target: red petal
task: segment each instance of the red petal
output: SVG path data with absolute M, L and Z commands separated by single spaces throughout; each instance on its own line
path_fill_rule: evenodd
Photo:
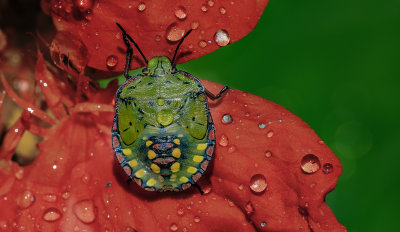
M 120 71 L 124 68 L 126 47 L 122 40 L 121 31 L 116 27 L 116 22 L 122 25 L 125 29 L 138 44 L 148 59 L 154 56 L 168 55 L 171 59 L 178 41 L 190 28 L 194 29 L 192 33 L 184 42 L 179 53 L 177 63 L 185 62 L 202 56 L 230 43 L 234 43 L 249 33 L 256 25 L 269 0 L 257 0 L 235 1 L 228 0 L 214 1 L 183 1 L 163 0 L 139 2 L 127 1 L 70 1 L 48 0 L 41 2 L 45 9 L 50 9 L 56 28 L 60 31 L 67 31 L 80 39 L 87 48 L 90 55 L 89 66 L 101 70 L 109 70 Z M 143 59 L 135 49 L 134 51 L 134 62 L 132 62 L 132 69 L 140 67 L 144 65 Z

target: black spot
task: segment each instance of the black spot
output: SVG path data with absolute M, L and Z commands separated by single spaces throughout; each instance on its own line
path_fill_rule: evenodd
M 183 82 L 183 84 L 187 84 L 187 85 L 191 83 L 189 82 L 185 82 L 187 81 Z
M 171 81 L 168 80 L 164 82 L 167 84 L 171 84 Z
M 171 100 L 166 100 L 166 102 L 169 106 L 172 102 Z
M 149 81 L 148 85 L 152 85 L 154 83 L 150 82 Z
M 148 104 L 151 106 L 155 105 L 154 104 L 154 101 L 150 100 Z
M 131 86 L 129 87 L 127 88 L 129 89 L 136 89 L 136 86 Z
M 136 132 L 139 133 L 139 130 L 137 128 Z
M 192 117 L 192 121 L 195 121 L 195 117 Z
M 140 108 L 138 108 L 138 111 L 142 114 L 144 114 L 144 111 Z
M 132 126 L 132 122 L 129 122 L 129 126 Z

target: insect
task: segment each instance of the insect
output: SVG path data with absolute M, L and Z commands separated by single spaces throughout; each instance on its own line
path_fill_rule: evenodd
M 126 33 L 122 26 L 117 23 L 122 32 L 124 42 L 127 48 L 124 75 L 128 81 L 121 85 L 116 94 L 115 113 L 112 131 L 112 144 L 117 159 L 127 175 L 140 186 L 149 191 L 177 191 L 184 190 L 195 184 L 205 171 L 213 155 L 215 146 L 215 130 L 211 115 L 209 111 L 207 97 L 214 100 L 220 97 L 229 88 L 225 86 L 216 96 L 209 92 L 197 78 L 186 72 L 177 70 L 174 64 L 177 52 L 184 39 L 190 34 L 191 30 L 179 41 L 171 62 L 167 56 L 155 56 L 148 61 L 133 39 Z M 128 75 L 133 52 L 129 40 L 133 43 L 148 65 L 143 69 L 141 74 L 132 77 Z

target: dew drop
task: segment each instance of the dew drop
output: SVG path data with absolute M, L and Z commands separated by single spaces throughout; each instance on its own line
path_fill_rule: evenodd
M 211 7 L 215 6 L 214 5 L 214 2 L 210 0 L 208 1 L 208 5 Z
M 228 153 L 233 153 L 236 149 L 237 148 L 233 145 L 228 148 Z
M 145 3 L 141 2 L 138 6 L 138 10 L 141 12 L 143 12 L 146 8 L 146 7 Z
M 17 205 L 22 209 L 28 208 L 29 207 L 34 203 L 35 199 L 35 198 L 32 192 L 28 190 L 26 190 L 20 194 L 16 197 Z
M 159 42 L 160 40 L 161 42 L 161 36 L 160 35 L 156 35 L 155 37 L 155 41 Z
M 100 47 L 100 44 L 98 43 L 96 43 L 95 48 L 97 51 Z
M 272 156 L 272 152 L 268 150 L 265 152 L 265 156 L 268 158 L 270 158 Z
M 15 173 L 15 175 L 16 179 L 21 180 L 23 178 L 24 174 L 24 169 L 20 168 L 22 169 L 18 169 Z
M 176 8 L 174 12 L 175 16 L 180 20 L 184 20 L 187 17 L 186 10 L 183 6 L 180 6 Z
M 201 186 L 204 194 L 206 195 L 210 193 L 212 190 L 212 186 L 211 182 L 208 181 L 204 184 L 206 185 Z
M 242 184 L 241 183 L 238 187 L 239 190 L 243 190 L 244 189 L 244 185 Z
M 96 218 L 96 208 L 92 200 L 84 200 L 77 202 L 73 207 L 73 211 L 77 218 L 83 222 L 87 224 L 93 223 Z
M 274 135 L 274 132 L 272 130 L 267 133 L 267 137 L 270 138 Z
M 333 165 L 330 163 L 325 163 L 323 166 L 323 173 L 328 174 L 332 172 L 333 170 Z
M 222 29 L 218 30 L 215 34 L 214 39 L 216 43 L 220 46 L 225 46 L 229 44 L 230 40 L 230 38 L 228 32 L 225 30 Z
M 250 189 L 255 193 L 260 193 L 264 192 L 267 186 L 266 180 L 264 176 L 265 175 L 259 174 L 255 174 L 257 175 L 253 175 L 250 180 Z
M 205 48 L 207 46 L 207 42 L 203 40 L 202 39 L 199 43 L 199 45 L 201 48 Z
M 178 27 L 176 23 L 174 23 L 169 26 L 168 27 L 166 31 L 166 36 L 167 40 L 174 42 L 179 40 L 184 36 L 185 30 L 181 28 Z
M 224 147 L 226 147 L 227 146 L 229 141 L 228 142 L 228 137 L 224 135 L 222 135 L 219 141 L 219 144 Z
M 114 55 L 111 55 L 106 58 L 106 62 L 107 68 L 112 69 L 113 69 L 117 66 L 118 62 L 118 57 Z
M 191 28 L 194 30 L 198 28 L 199 26 L 199 22 L 195 21 L 194 20 L 191 24 Z
M 178 230 L 178 226 L 174 223 L 172 223 L 170 227 L 170 230 L 173 231 L 177 231 Z
M 63 193 L 62 194 L 62 198 L 64 199 L 68 199 L 70 197 L 71 193 L 67 191 Z
M 246 214 L 249 216 L 254 213 L 254 208 L 251 202 L 250 201 L 246 203 L 245 208 Z
M 263 129 L 267 126 L 263 123 L 261 123 L 257 126 L 261 129 Z
M 318 157 L 312 154 L 308 154 L 303 157 L 301 161 L 301 168 L 304 173 L 311 174 L 316 172 L 320 169 L 321 165 Z
M 43 200 L 47 201 L 48 202 L 56 202 L 57 200 L 57 196 L 53 194 L 46 194 L 43 196 Z
M 201 9 L 203 12 L 207 12 L 208 10 L 208 9 L 206 5 L 202 5 L 201 8 Z
M 262 221 L 260 225 L 262 226 L 260 227 L 264 227 L 268 224 L 264 221 L 263 222 Z
M 224 15 L 225 13 L 226 15 L 226 9 L 223 7 L 220 8 L 220 13 Z
M 177 213 L 179 216 L 183 216 L 184 214 L 184 209 L 183 208 L 179 208 L 177 212 Z
M 76 0 L 75 3 L 76 6 L 78 6 L 79 10 L 82 11 L 82 12 L 87 10 L 88 9 L 92 8 L 93 4 L 93 0 Z
M 196 216 L 194 218 L 194 222 L 198 223 L 199 221 L 200 223 L 200 217 Z
M 222 122 L 223 124 L 227 124 L 232 122 L 232 118 L 231 115 L 227 114 L 224 114 L 222 118 Z
M 51 222 L 57 221 L 57 220 L 61 218 L 62 215 L 60 211 L 56 208 L 52 208 L 54 207 L 47 209 L 44 213 L 42 218 L 46 221 Z

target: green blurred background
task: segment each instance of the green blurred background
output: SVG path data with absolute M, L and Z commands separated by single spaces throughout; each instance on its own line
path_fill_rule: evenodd
M 188 71 L 197 77 L 214 81 L 269 99 L 285 107 L 308 123 L 342 161 L 343 173 L 339 179 L 337 187 L 326 199 L 339 221 L 351 231 L 392 231 L 398 227 L 399 215 L 400 177 L 398 165 L 400 164 L 400 90 L 400 0 L 374 1 L 370 0 L 334 1 L 310 0 L 306 1 L 288 0 L 271 0 L 254 31 L 240 41 L 178 67 Z

